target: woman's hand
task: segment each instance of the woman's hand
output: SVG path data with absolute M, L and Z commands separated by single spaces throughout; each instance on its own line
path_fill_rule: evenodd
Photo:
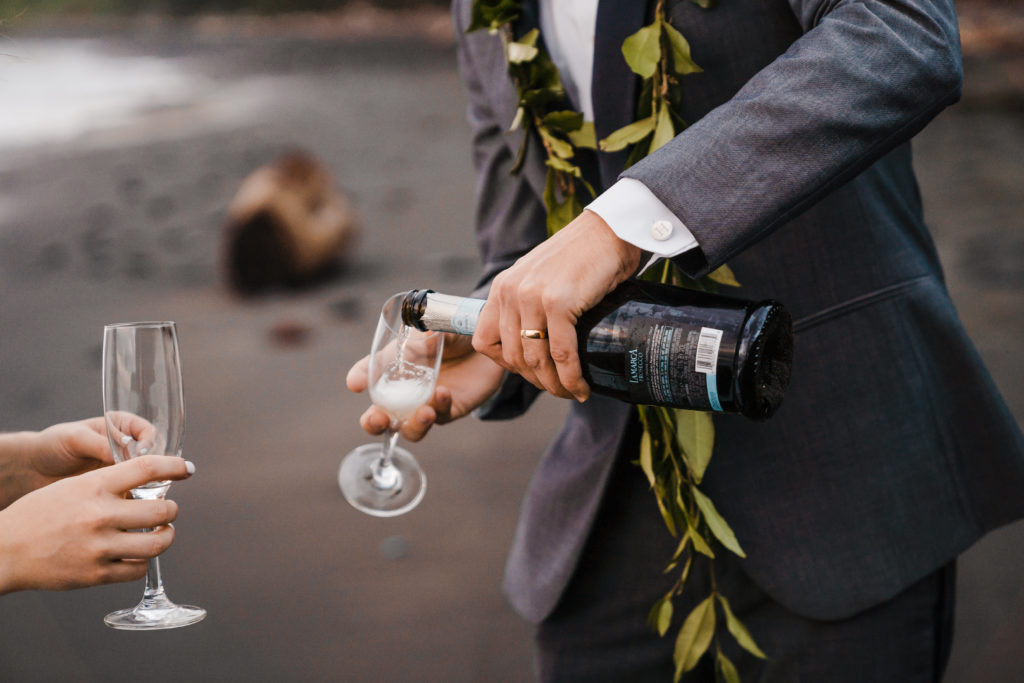
M 179 457 L 150 455 L 61 480 L 25 495 L 0 512 L 0 594 L 17 590 L 34 589 L 63 590 L 107 583 L 138 580 L 145 575 L 148 559 L 160 554 L 171 545 L 175 532 L 168 524 L 177 517 L 178 505 L 171 500 L 134 500 L 124 498 L 128 491 L 151 481 L 178 480 L 189 477 L 195 468 Z M 130 529 L 153 529 L 139 534 Z
M 505 371 L 485 356 L 474 351 L 471 338 L 467 336 L 448 334 L 445 338 L 445 348 L 436 388 L 430 401 L 418 409 L 415 414 L 404 423 L 401 430 L 402 437 L 411 442 L 421 440 L 434 423 L 443 424 L 465 416 L 484 403 L 500 387 Z M 387 429 L 390 419 L 386 412 L 372 405 L 360 418 L 360 425 L 370 434 L 381 434 Z M 347 387 L 354 392 L 361 392 L 367 389 L 369 360 L 368 355 L 354 365 L 349 371 L 346 381 Z
M 0 435 L 0 509 L 27 493 L 64 477 L 83 473 L 114 462 L 107 440 L 103 418 L 96 418 L 54 425 L 39 432 L 20 432 Z
M 65 477 L 80 474 L 114 462 L 107 439 L 105 424 L 102 416 L 84 420 L 54 425 L 37 433 L 29 459 L 32 470 L 40 477 L 39 487 Z

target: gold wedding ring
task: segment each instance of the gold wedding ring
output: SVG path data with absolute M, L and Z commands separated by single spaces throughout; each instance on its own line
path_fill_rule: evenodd
M 521 329 L 521 337 L 525 339 L 547 339 L 547 332 L 543 330 L 535 329 Z

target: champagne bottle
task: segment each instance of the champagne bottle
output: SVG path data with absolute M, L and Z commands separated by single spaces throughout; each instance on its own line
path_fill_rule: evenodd
M 583 375 L 594 392 L 632 403 L 741 414 L 755 420 L 767 419 L 778 409 L 790 379 L 793 339 L 791 316 L 779 303 L 770 300 L 758 302 L 631 279 L 621 284 L 596 306 L 582 315 L 576 326 Z M 412 290 L 407 294 L 402 307 L 403 323 L 416 328 L 471 335 L 485 301 L 436 293 L 431 290 Z

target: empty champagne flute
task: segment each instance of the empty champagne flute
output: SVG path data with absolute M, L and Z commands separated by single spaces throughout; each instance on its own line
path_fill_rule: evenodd
M 181 457 L 185 418 L 178 342 L 175 322 L 133 322 L 105 325 L 104 330 L 103 353 L 103 407 L 108 439 L 116 461 L 120 462 L 136 456 L 150 454 Z M 112 628 L 130 630 L 166 629 L 190 625 L 203 619 L 207 615 L 203 608 L 175 604 L 168 599 L 163 586 L 158 557 L 148 561 L 145 591 L 141 602 L 135 607 L 112 612 L 105 617 L 105 623 Z M 170 485 L 169 481 L 150 483 L 132 490 L 135 499 L 163 499 Z
M 368 384 L 371 401 L 389 415 L 390 421 L 383 443 L 361 445 L 346 455 L 341 464 L 338 477 L 341 491 L 350 504 L 366 514 L 383 517 L 400 515 L 414 508 L 423 498 L 426 488 L 426 476 L 411 453 L 396 445 L 402 423 L 413 415 L 419 407 L 428 402 L 435 387 L 443 349 L 443 333 L 429 331 L 425 332 L 403 325 L 401 314 L 402 303 L 407 293 L 403 292 L 389 298 L 382 309 L 370 351 Z

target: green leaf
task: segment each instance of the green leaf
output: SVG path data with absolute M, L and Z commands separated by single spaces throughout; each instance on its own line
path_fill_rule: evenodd
M 519 15 L 519 3 L 515 0 L 478 0 L 472 4 L 471 22 L 466 32 L 469 33 L 479 29 L 486 28 L 492 33 L 498 30 L 502 25 L 510 23 L 517 19 Z
M 676 437 L 683 451 L 683 455 L 695 483 L 699 484 L 702 480 L 707 466 L 712 456 L 715 432 L 711 414 L 703 411 L 681 410 L 675 410 L 676 430 Z
M 650 484 L 653 488 L 655 477 L 653 470 L 651 439 L 649 432 L 645 429 L 641 438 L 640 449 L 640 465 Z
M 625 162 L 624 168 L 628 168 L 643 159 L 646 155 L 649 144 L 645 144 L 643 140 L 642 140 L 632 146 Z
M 539 28 L 534 28 L 519 38 L 516 42 L 520 43 L 527 46 L 535 47 L 540 35 L 540 31 Z
M 745 625 L 734 615 L 727 600 L 724 595 L 718 594 L 717 597 L 719 602 L 726 617 L 726 622 L 727 628 L 736 640 L 738 644 L 750 653 L 759 658 L 766 659 L 767 657 L 763 651 L 758 647 Z
M 517 175 L 521 170 L 525 162 L 528 148 L 528 138 L 525 134 L 518 150 L 512 167 L 509 174 Z
M 656 121 L 654 116 L 650 116 L 627 125 L 619 129 L 600 141 L 599 146 L 602 151 L 609 152 L 619 151 L 629 145 L 641 140 L 654 130 Z
M 579 148 L 593 149 L 597 149 L 596 135 L 593 121 L 585 121 L 578 130 L 570 131 L 568 135 L 572 144 Z
M 521 105 L 517 110 L 513 120 L 509 127 L 508 132 L 513 132 L 519 129 L 522 125 L 524 118 L 525 114 L 525 110 Z
M 652 631 L 657 631 L 658 620 L 662 604 L 666 601 L 670 599 L 670 595 L 666 595 L 656 601 L 652 606 L 647 616 L 647 621 L 648 625 Z
M 542 124 L 549 128 L 566 134 L 580 129 L 584 122 L 582 113 L 576 112 L 569 110 L 561 110 L 547 113 L 542 119 Z
M 653 108 L 654 100 L 654 79 L 650 78 L 642 81 L 641 88 L 637 101 L 636 110 L 636 119 L 644 118 L 655 113 Z
M 704 9 L 709 9 L 716 4 L 716 0 L 691 0 L 697 5 Z
M 586 180 L 580 177 L 580 181 L 587 190 L 591 199 L 596 198 L 597 194 L 592 184 Z
M 673 613 L 673 605 L 670 599 L 666 598 L 662 598 L 659 605 L 655 624 L 657 632 L 660 636 L 664 636 L 670 626 Z
M 665 31 L 672 49 L 672 54 L 674 69 L 677 74 L 683 75 L 702 72 L 704 70 L 694 62 L 692 58 L 690 45 L 683 35 L 676 29 L 666 22 L 665 25 Z
M 713 559 L 715 555 L 710 545 L 704 537 L 692 527 L 688 527 L 686 534 L 690 537 L 694 545 L 696 551 L 708 557 Z
M 716 663 L 723 680 L 727 683 L 740 683 L 741 680 L 738 671 L 731 661 L 719 650 L 717 653 Z
M 525 106 L 533 111 L 538 111 L 542 110 L 553 102 L 560 99 L 564 96 L 564 91 L 559 87 L 530 87 L 522 90 L 520 94 L 520 105 Z
M 547 166 L 556 170 L 577 178 L 581 177 L 582 173 L 581 169 L 577 166 L 566 160 L 556 157 L 550 157 L 545 162 Z
M 559 230 L 564 227 L 583 211 L 583 207 L 574 193 L 565 198 L 562 202 L 558 203 L 548 212 L 547 221 L 548 235 L 552 235 Z
M 543 196 L 543 200 L 548 216 L 554 210 L 558 202 L 556 196 L 556 173 L 554 169 L 549 168 L 546 174 L 545 185 Z
M 693 609 L 684 622 L 676 641 L 674 654 L 675 670 L 674 680 L 678 681 L 682 674 L 693 669 L 710 644 L 714 633 L 715 623 L 714 596 L 710 595 Z
M 676 536 L 677 532 L 674 517 L 666 506 L 663 498 L 663 494 L 661 490 L 658 486 L 655 486 L 655 495 L 657 504 L 667 527 L 672 536 Z
M 707 275 L 708 278 L 720 284 L 728 286 L 740 287 L 741 285 L 736 279 L 729 266 L 724 264 Z
M 682 131 L 688 128 L 688 124 L 672 107 L 670 102 L 670 112 L 674 128 L 677 134 Z
M 736 538 L 734 533 L 728 524 L 717 511 L 711 500 L 694 486 L 691 486 L 691 490 L 704 518 L 715 537 L 728 549 L 740 557 L 746 557 Z
M 519 42 L 510 42 L 507 47 L 507 58 L 510 64 L 518 64 L 532 61 L 538 55 L 539 51 L 537 47 Z
M 542 126 L 537 129 L 543 139 L 550 148 L 553 154 L 562 159 L 569 159 L 573 157 L 574 151 L 571 145 L 567 142 L 557 137 L 546 128 Z
M 659 148 L 671 140 L 675 135 L 671 117 L 667 103 L 662 102 L 658 112 L 657 120 L 653 136 L 649 147 L 648 154 L 652 153 Z
M 624 40 L 622 47 L 622 53 L 632 71 L 645 79 L 650 78 L 654 74 L 661 56 L 661 49 L 660 40 L 663 21 L 656 21 L 650 25 L 644 27 Z
M 677 588 L 675 590 L 677 594 L 682 594 L 684 585 L 688 577 L 693 561 L 693 556 L 689 555 L 684 565 L 676 584 Z M 669 569 L 665 571 L 668 573 Z
M 565 95 L 564 85 L 557 68 L 545 53 L 541 52 L 539 57 L 531 62 L 520 67 L 511 66 L 510 68 L 528 68 L 527 81 L 531 87 L 541 88 L 552 93 L 554 99 L 562 99 Z
M 677 562 L 681 557 L 686 547 L 689 543 L 691 539 L 689 533 L 685 533 L 682 538 L 675 551 L 672 557 L 672 563 Z

